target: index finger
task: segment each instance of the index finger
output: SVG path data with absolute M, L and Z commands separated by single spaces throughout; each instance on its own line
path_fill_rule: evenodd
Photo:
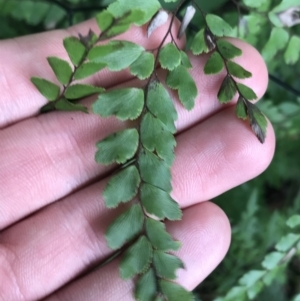
M 27 36 L 14 39 L 6 40 L 0 42 L 0 85 L 1 89 L 0 104 L 0 129 L 26 118 L 33 116 L 38 114 L 39 110 L 47 101 L 36 89 L 29 79 L 33 76 L 42 77 L 55 83 L 59 83 L 47 62 L 46 57 L 51 56 L 55 56 L 70 61 L 66 52 L 63 46 L 63 39 L 68 36 L 76 36 L 80 33 L 84 35 L 91 29 L 96 33 L 100 31 L 95 20 L 90 20 L 65 30 L 59 30 Z M 154 49 L 159 45 L 166 32 L 169 25 L 168 22 L 162 26 L 148 39 L 146 33 L 146 26 L 140 27 L 133 26 L 129 31 L 117 37 L 119 39 L 131 41 L 140 45 L 147 49 Z M 130 79 L 132 76 L 127 70 L 117 73 L 113 73 L 105 69 L 84 81 L 89 84 L 98 85 L 106 88 L 117 85 Z M 173 26 L 175 31 L 177 26 Z M 180 41 L 181 46 L 184 42 Z

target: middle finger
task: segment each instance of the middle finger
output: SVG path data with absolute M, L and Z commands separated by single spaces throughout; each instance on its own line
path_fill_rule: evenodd
M 14 272 L 14 277 L 10 277 L 4 287 L 7 292 L 16 292 L 16 283 L 29 300 L 40 298 L 48 294 L 67 283 L 75 277 L 88 270 L 109 256 L 112 252 L 107 246 L 104 236 L 104 232 L 113 219 L 122 211 L 126 205 L 122 205 L 116 211 L 105 208 L 101 195 L 107 179 L 103 180 L 47 207 L 43 210 L 29 218 L 4 231 L 0 237 L 0 254 L 7 254 L 0 268 L 0 274 L 5 276 L 5 271 Z M 172 195 L 179 203 L 182 208 L 188 207 L 213 197 L 257 175 L 268 165 L 272 157 L 274 149 L 274 135 L 270 126 L 268 130 L 268 135 L 264 145 L 260 144 L 247 125 L 234 118 L 234 108 L 231 107 L 218 113 L 211 118 L 184 132 L 178 136 L 178 146 L 176 150 L 176 161 L 172 169 L 174 191 Z M 10 300 L 19 300 L 15 297 Z
M 112 167 L 106 167 L 96 164 L 94 160 L 95 148 L 95 143 L 111 133 L 117 131 L 126 126 L 126 123 L 122 123 L 114 118 L 102 119 L 97 116 L 78 113 L 55 112 L 32 118 L 10 127 L 0 132 L 0 160 L 1 164 L 0 177 L 3 188 L 0 192 L 0 230 L 21 218 L 64 196 L 85 185 L 97 177 L 105 175 Z M 194 109 L 190 112 L 186 111 L 176 102 L 179 117 L 176 125 L 179 132 L 206 118 L 220 110 L 221 106 L 218 101 L 216 95 L 225 74 L 220 74 L 216 76 L 207 76 L 203 74 L 203 66 L 207 57 L 193 57 L 194 67 L 191 72 L 196 81 L 199 92 Z M 253 73 L 253 77 L 243 82 L 253 88 L 260 98 L 266 88 L 267 76 L 266 69 L 261 57 L 254 48 L 240 41 L 235 41 L 238 47 L 242 48 L 244 53 L 238 62 Z M 136 86 L 136 82 L 127 82 L 127 86 Z

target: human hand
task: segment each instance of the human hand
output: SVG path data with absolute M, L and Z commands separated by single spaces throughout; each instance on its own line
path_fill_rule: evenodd
M 50 301 L 132 300 L 133 282 L 120 279 L 118 269 L 118 258 L 98 270 L 92 270 L 112 254 L 105 241 L 104 234 L 108 226 L 124 207 L 114 210 L 105 209 L 101 194 L 112 168 L 99 165 L 94 162 L 95 143 L 109 134 L 122 128 L 124 124 L 113 118 L 101 119 L 97 116 L 71 112 L 53 112 L 39 116 L 38 111 L 46 102 L 29 80 L 33 75 L 56 81 L 45 58 L 50 55 L 68 59 L 62 44 L 63 37 L 87 32 L 89 28 L 97 30 L 95 22 L 89 21 L 65 31 L 56 31 L 0 42 L 0 165 L 0 300 L 11 301 L 44 299 Z M 194 67 L 191 72 L 196 81 L 199 93 L 194 110 L 188 112 L 176 102 L 179 118 L 176 124 L 178 129 L 176 159 L 172 168 L 173 184 L 172 197 L 178 201 L 184 212 L 182 221 L 167 223 L 168 231 L 184 244 L 177 254 L 183 261 L 187 268 L 178 272 L 178 281 L 190 291 L 209 274 L 224 257 L 230 243 L 230 226 L 224 212 L 208 200 L 256 176 L 266 168 L 272 158 L 274 150 L 274 136 L 271 126 L 268 127 L 265 145 L 260 144 L 247 123 L 237 119 L 232 105 L 220 106 L 216 95 L 224 74 L 209 76 L 203 74 L 203 67 L 207 57 L 191 57 Z M 243 50 L 243 56 L 235 60 L 252 73 L 253 77 L 244 81 L 261 97 L 267 86 L 267 71 L 262 59 L 255 49 L 240 41 L 232 41 Z M 87 82 L 108 88 L 118 85 L 132 86 L 136 84 L 128 72 L 112 73 L 105 71 L 94 77 L 89 78 Z M 133 28 L 121 37 L 141 44 L 146 48 L 154 48 L 160 41 L 167 28 L 163 27 L 155 31 L 155 36 L 149 40 L 145 36 L 145 28 Z M 91 104 L 92 97 L 83 101 L 87 105 Z

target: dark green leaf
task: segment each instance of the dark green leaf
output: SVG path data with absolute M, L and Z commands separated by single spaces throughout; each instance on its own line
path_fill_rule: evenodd
M 94 103 L 92 106 L 93 112 L 103 117 L 114 116 L 121 120 L 131 120 L 135 119 L 139 117 L 143 109 L 144 105 L 144 92 L 142 89 L 134 88 L 125 88 L 121 89 L 116 89 L 100 94 L 98 99 Z
M 236 105 L 236 114 L 238 117 L 239 118 L 243 119 L 243 120 L 247 119 L 248 114 L 247 113 L 247 106 L 243 97 L 239 97 L 238 101 Z
M 98 93 L 102 92 L 105 90 L 102 88 L 89 85 L 79 84 L 75 84 L 68 87 L 65 92 L 65 97 L 69 99 L 79 99 L 88 96 Z
M 184 67 L 188 69 L 193 67 L 187 54 L 185 53 L 187 52 L 181 51 L 180 50 L 181 56 L 181 63 Z
M 247 99 L 248 100 L 254 100 L 258 98 L 254 91 L 252 89 L 245 85 L 240 83 L 237 83 L 237 84 L 239 91 L 243 97 Z
M 179 98 L 181 102 L 186 109 L 191 110 L 194 106 L 195 102 L 195 98 L 196 98 L 198 94 L 197 87 L 194 80 L 188 71 L 184 66 L 180 65 L 175 69 L 174 70 L 169 72 L 168 77 L 167 75 L 166 83 L 170 88 L 178 90 Z
M 163 47 L 159 53 L 159 61 L 160 63 L 162 68 L 170 70 L 174 70 L 181 62 L 181 53 L 173 43 L 169 43 Z
M 248 115 L 250 120 L 251 127 L 253 131 L 254 132 L 261 143 L 264 143 L 266 135 L 266 131 L 268 123 L 266 118 L 262 113 L 256 106 L 249 102 L 247 104 Z
M 133 205 L 128 210 L 123 213 L 116 219 L 114 221 L 109 227 L 105 235 L 108 245 L 112 249 L 117 249 L 121 248 L 124 244 L 134 238 L 143 228 L 144 216 L 142 209 L 140 205 Z
M 174 241 L 170 235 L 170 234 L 166 232 L 165 226 L 164 223 L 154 220 L 150 218 L 147 218 L 146 223 L 146 230 L 147 236 L 149 239 L 154 248 L 155 248 L 162 251 L 176 251 L 180 248 L 181 244 L 179 241 Z
M 149 78 L 152 73 L 154 69 L 154 56 L 152 53 L 148 52 L 143 52 L 137 60 L 132 64 L 131 63 L 130 70 L 131 74 L 138 77 L 138 78 L 143 80 L 144 79 Z
M 163 122 L 168 130 L 173 133 L 177 132 L 174 122 L 178 118 L 176 110 L 173 101 L 165 87 L 160 83 L 154 81 L 150 83 L 147 95 L 147 106 L 151 113 Z
M 49 81 L 45 79 L 36 77 L 33 77 L 32 76 L 31 81 L 36 87 L 42 95 L 50 101 L 52 101 L 56 100 L 59 95 L 60 91 L 60 87 Z
M 95 157 L 96 162 L 101 163 L 106 165 L 110 164 L 114 162 L 121 164 L 132 158 L 136 152 L 138 145 L 139 139 L 139 135 L 137 129 L 127 129 L 110 135 L 101 141 L 97 143 L 98 150 Z
M 141 188 L 140 196 L 142 204 L 148 214 L 154 215 L 156 217 L 161 220 L 166 218 L 170 220 L 180 220 L 182 216 L 182 213 L 180 209 L 178 204 L 170 197 L 169 193 L 149 184 L 143 184 Z
M 134 9 L 142 10 L 144 13 L 144 17 L 136 24 L 140 26 L 144 24 L 150 20 L 158 10 L 161 6 L 158 0 L 146 0 L 148 1 L 140 0 L 131 1 L 125 0 L 118 0 L 108 6 L 108 11 L 112 13 L 116 18 L 119 18 L 123 16 L 123 15 L 131 10 L 136 10 Z
M 172 190 L 171 182 L 171 178 L 170 167 L 161 159 L 152 153 L 144 149 L 139 155 L 140 174 L 143 181 L 150 184 L 158 187 L 168 192 Z
M 241 49 L 240 49 L 236 47 L 232 44 L 227 41 L 222 39 L 223 40 L 218 40 L 217 43 L 218 49 L 223 57 L 228 60 L 241 55 L 242 53 Z
M 119 41 L 115 40 L 108 43 L 109 44 L 97 46 L 92 48 L 88 54 L 88 59 L 93 61 L 106 64 L 108 69 L 112 71 L 119 71 L 125 69 L 131 65 L 131 64 L 137 60 L 144 50 L 144 48 L 138 45 L 131 42 L 125 41 Z
M 176 279 L 176 271 L 181 268 L 184 268 L 184 265 L 182 261 L 177 257 L 173 255 L 165 253 L 161 251 L 154 251 L 153 256 L 153 262 L 157 275 L 163 278 L 172 280 Z
M 146 113 L 142 120 L 140 133 L 143 146 L 148 150 L 152 152 L 156 151 L 157 155 L 161 158 L 166 161 L 167 164 L 171 166 L 173 162 L 174 158 L 174 148 L 176 145 L 176 141 L 172 133 L 167 130 L 165 126 L 160 120 L 149 113 Z
M 227 64 L 228 69 L 230 74 L 235 77 L 238 78 L 242 79 L 251 77 L 253 75 L 248 71 L 243 68 L 243 67 L 236 63 L 231 61 L 228 61 Z
M 41 113 L 44 113 L 52 111 L 55 109 L 55 102 L 49 102 L 43 106 L 42 107 L 40 110 Z
M 232 29 L 230 25 L 221 18 L 219 16 L 211 14 L 207 14 L 206 17 L 206 21 L 208 26 L 210 30 L 214 35 L 219 37 L 226 36 L 230 36 L 232 32 Z
M 86 52 L 86 48 L 85 47 L 79 39 L 75 37 L 68 37 L 63 40 L 63 42 L 64 46 L 68 54 L 70 59 L 75 66 L 79 65 L 81 61 L 82 61 L 84 57 Z
M 105 68 L 106 66 L 106 64 L 102 63 L 91 62 L 88 62 L 84 63 L 75 71 L 74 78 L 76 80 L 82 79 L 90 76 Z
M 194 299 L 193 294 L 185 289 L 179 285 L 175 283 L 164 280 L 160 280 L 159 282 L 161 289 L 163 293 L 167 298 L 168 301 L 194 301 Z
M 76 104 L 72 103 L 66 99 L 64 98 L 62 98 L 55 102 L 55 107 L 57 110 L 66 111 L 80 111 L 86 113 L 88 113 L 88 109 L 84 106 L 80 104 Z
M 144 273 L 149 266 L 152 257 L 152 248 L 150 243 L 145 236 L 141 236 L 134 244 L 127 249 L 121 261 L 120 266 L 120 274 L 123 279 L 127 279 L 131 278 L 137 274 Z
M 156 279 L 155 275 L 154 270 L 150 268 L 145 274 L 140 277 L 136 285 L 135 293 L 135 297 L 137 300 L 146 301 L 153 301 L 157 292 Z
M 99 13 L 99 14 L 96 15 L 96 20 L 99 27 L 102 32 L 104 32 L 106 30 L 113 24 L 114 18 L 113 14 L 106 10 L 104 10 Z
M 191 45 L 191 49 L 194 55 L 198 55 L 200 54 L 209 52 L 209 49 L 205 41 L 204 33 L 204 29 L 201 29 L 195 36 L 193 40 Z
M 48 57 L 47 59 L 49 64 L 51 67 L 57 78 L 61 84 L 66 85 L 70 82 L 72 75 L 73 72 L 71 67 L 68 62 L 59 58 L 55 57 Z
M 138 170 L 135 166 L 129 166 L 110 179 L 105 188 L 103 194 L 105 201 L 106 207 L 110 208 L 114 208 L 118 206 L 122 202 L 127 202 L 133 199 L 138 192 L 138 188 L 140 184 L 140 178 Z
M 223 81 L 219 91 L 218 94 L 218 98 L 221 103 L 226 103 L 230 102 L 233 98 L 237 91 L 236 86 L 232 78 L 228 75 L 227 75 Z
M 121 18 L 118 19 L 112 27 L 108 30 L 107 31 L 105 35 L 106 38 L 110 38 L 121 34 L 125 32 L 129 29 L 132 24 L 138 24 L 143 20 L 144 16 L 145 15 L 143 11 L 139 10 L 132 10 Z
M 210 57 L 206 63 L 204 67 L 204 70 L 205 74 L 216 74 L 222 71 L 224 67 L 224 63 L 222 58 L 218 52 L 214 52 Z

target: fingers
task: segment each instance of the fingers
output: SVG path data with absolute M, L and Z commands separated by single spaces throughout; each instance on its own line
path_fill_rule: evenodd
M 0 159 L 3 163 L 0 172 L 0 179 L 6 189 L 0 190 L 0 229 L 5 227 L 23 217 L 85 185 L 99 176 L 104 176 L 111 167 L 105 167 L 94 163 L 95 143 L 109 134 L 129 125 L 118 121 L 114 118 L 102 119 L 96 116 L 79 113 L 66 113 L 60 112 L 43 115 L 37 118 L 32 118 L 8 128 L 0 133 L 0 144 L 1 150 Z M 195 108 L 189 113 L 176 101 L 179 117 L 176 125 L 179 132 L 203 120 L 219 111 L 222 107 L 218 102 L 216 95 L 224 75 L 208 76 L 203 74 L 203 66 L 206 58 L 198 57 L 194 59 L 195 67 L 192 72 L 199 90 L 199 95 L 197 99 Z M 255 49 L 242 42 L 236 42 L 243 50 L 245 54 L 240 60 L 242 65 L 248 64 L 253 74 L 253 79 L 248 79 L 249 83 L 259 96 L 266 90 L 267 80 L 264 62 Z M 127 82 L 127 86 L 134 86 L 137 82 Z M 171 93 L 176 100 L 176 93 Z M 236 119 L 235 115 L 229 118 Z M 14 188 L 18 185 L 18 189 Z
M 230 228 L 229 223 L 224 213 L 212 203 L 203 203 L 184 210 L 183 221 L 167 224 L 168 229 L 173 236 L 182 241 L 183 245 L 177 254 L 182 259 L 185 264 L 185 270 L 180 270 L 178 274 L 178 282 L 189 290 L 193 289 L 200 282 L 216 267 L 223 258 L 227 251 L 230 240 Z M 125 281 L 120 278 L 118 270 L 118 260 L 115 260 L 104 267 L 91 273 L 84 277 L 77 280 L 46 299 L 48 301 L 66 301 L 70 300 L 74 301 L 95 300 L 105 300 L 109 301 L 118 300 L 129 301 L 134 300 L 132 296 L 134 284 L 131 280 Z
M 0 82 L 1 86 L 0 109 L 0 129 L 25 118 L 36 115 L 41 107 L 48 101 L 41 95 L 31 82 L 30 78 L 34 76 L 45 78 L 58 84 L 58 82 L 46 59 L 49 56 L 55 56 L 70 61 L 66 52 L 63 46 L 63 39 L 71 35 L 78 36 L 79 32 L 84 35 L 91 29 L 98 34 L 99 30 L 95 20 L 91 20 L 65 30 L 59 30 L 12 39 L 6 40 L 0 42 Z M 141 45 L 146 49 L 153 49 L 157 47 L 166 33 L 169 24 L 167 23 L 156 30 L 155 34 L 148 39 L 146 33 L 146 26 L 142 27 L 133 27 L 127 32 L 117 37 L 117 39 L 122 39 L 131 41 Z M 112 73 L 105 69 L 98 74 L 84 81 L 84 82 L 104 87 L 109 87 L 128 80 L 133 76 L 127 71 Z M 174 33 L 178 27 L 179 22 L 175 22 Z M 184 41 L 177 42 L 182 46 Z
M 192 128 L 177 138 L 178 145 L 176 150 L 177 158 L 174 163 L 173 168 L 173 195 L 175 199 L 182 199 L 188 202 L 180 205 L 185 207 L 200 201 L 211 199 L 234 187 L 239 185 L 257 176 L 268 167 L 273 157 L 275 148 L 275 137 L 273 129 L 270 123 L 267 129 L 267 135 L 265 143 L 262 145 L 252 131 L 248 123 L 239 119 L 235 118 L 234 108 L 230 107 L 208 119 L 199 125 Z
M 117 210 L 109 210 L 104 207 L 102 192 L 107 179 L 97 183 L 47 207 L 43 210 L 4 231 L 0 236 L 1 254 L 5 255 L 0 266 L 0 274 L 5 275 L 5 271 L 10 271 L 14 277 L 8 277 L 4 286 L 11 291 L 18 291 L 15 287 L 16 283 L 29 300 L 41 297 L 43 293 L 50 293 L 107 258 L 112 252 L 107 246 L 104 236 L 104 232 L 112 221 L 126 207 L 122 206 Z M 222 192 L 248 180 L 264 170 L 271 160 L 274 149 L 274 135 L 270 127 L 265 144 L 261 146 L 247 124 L 234 118 L 234 109 L 230 107 L 191 129 L 184 132 L 178 136 L 178 146 L 176 150 L 176 162 L 172 168 L 173 184 L 174 189 L 172 195 L 183 208 L 194 205 L 217 195 Z M 14 301 L 18 300 L 16 296 Z

